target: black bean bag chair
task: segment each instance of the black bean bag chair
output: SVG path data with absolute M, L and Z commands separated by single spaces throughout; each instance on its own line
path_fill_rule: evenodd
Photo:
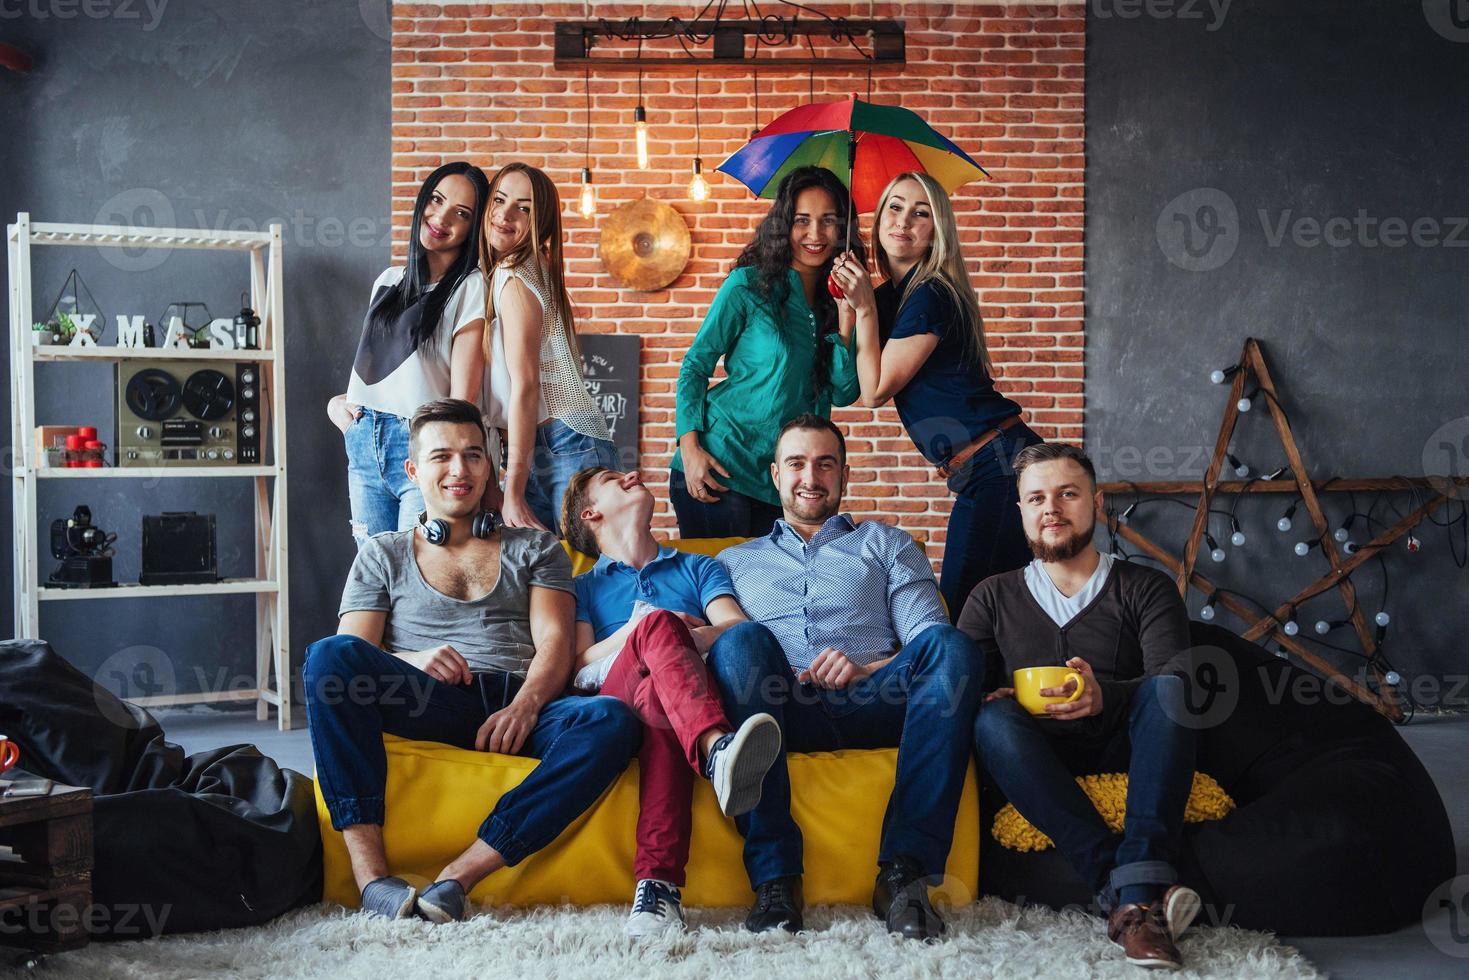
M 261 924 L 295 907 L 320 901 L 322 871 L 321 850 L 312 779 L 281 768 L 251 745 L 228 746 L 185 757 L 181 747 L 166 741 L 162 729 L 147 711 L 116 698 L 38 640 L 0 641 L 0 731 L 19 744 L 23 770 L 65 784 L 89 787 L 94 791 L 94 836 L 93 903 L 113 912 L 92 933 L 93 939 L 138 939 L 158 932 L 175 933 Z M 123 916 L 124 909 L 146 912 Z
M 1193 622 L 1188 705 L 1200 734 L 1198 770 L 1216 778 L 1238 806 L 1223 820 L 1187 825 L 1179 876 L 1205 899 L 1200 924 L 1229 924 L 1303 937 L 1387 933 L 1419 920 L 1430 891 L 1455 876 L 1456 856 L 1448 815 L 1430 776 L 1390 721 L 1338 688 L 1218 626 Z M 1023 853 L 1004 848 L 989 834 L 993 816 L 1005 801 L 994 786 L 983 785 L 980 891 L 1020 903 L 1089 907 L 1094 898 L 1057 850 Z M 1126 760 L 1117 760 L 1111 771 L 1125 771 Z

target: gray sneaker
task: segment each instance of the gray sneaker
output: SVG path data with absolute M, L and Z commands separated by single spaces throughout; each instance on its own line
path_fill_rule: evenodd
M 761 799 L 763 780 L 781 749 L 781 733 L 777 722 L 768 713 L 759 713 L 746 720 L 737 731 L 721 736 L 710 750 L 704 773 L 712 783 L 721 810 L 727 817 L 739 816 L 753 809 Z
M 416 898 L 416 890 L 401 878 L 391 876 L 377 879 L 367 884 L 361 895 L 361 908 L 368 913 L 390 919 L 404 919 L 412 917 Z
M 428 887 L 418 896 L 417 907 L 419 914 L 428 921 L 438 924 L 463 921 L 465 914 L 465 894 L 463 888 L 458 881 L 450 879 L 436 882 Z

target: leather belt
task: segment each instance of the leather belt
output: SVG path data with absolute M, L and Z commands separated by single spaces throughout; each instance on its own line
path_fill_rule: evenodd
M 948 462 L 937 467 L 937 472 L 940 477 L 946 480 L 972 457 L 997 437 L 1002 431 L 1012 427 L 1022 421 L 1018 414 L 1006 418 L 955 453 Z

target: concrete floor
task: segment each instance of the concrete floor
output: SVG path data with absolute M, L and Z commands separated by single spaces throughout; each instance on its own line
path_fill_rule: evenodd
M 1469 977 L 1469 939 L 1450 941 L 1449 912 L 1441 909 L 1425 923 L 1385 935 L 1347 938 L 1309 938 L 1282 936 L 1281 941 L 1302 951 L 1320 970 L 1336 978 L 1410 977 L 1416 980 Z M 253 743 L 283 766 L 311 775 L 314 765 L 308 733 L 303 729 L 280 732 L 273 723 L 255 722 L 253 713 L 193 707 L 159 715 L 169 739 L 180 744 L 190 753 L 227 744 Z M 1422 716 L 1400 730 L 1434 778 L 1450 815 L 1457 847 L 1459 876 L 1469 874 L 1469 781 L 1464 778 L 1464 758 L 1469 749 L 1469 715 Z M 304 710 L 298 722 L 304 725 Z

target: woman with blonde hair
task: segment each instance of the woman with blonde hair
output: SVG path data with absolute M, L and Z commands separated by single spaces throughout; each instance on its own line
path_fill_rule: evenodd
M 502 168 L 491 181 L 482 230 L 481 262 L 488 285 L 484 332 L 486 425 L 505 433 L 507 452 L 501 513 L 506 525 L 558 530 L 559 504 L 572 474 L 591 466 L 616 468 L 618 460 L 605 419 L 591 397 L 583 377 L 571 303 L 566 290 L 560 200 L 554 184 L 540 169 L 515 161 Z
M 894 401 L 898 414 L 918 450 L 936 467 L 956 496 L 947 532 L 940 583 L 951 617 L 957 616 L 973 587 L 990 575 L 1021 567 L 1031 558 L 1019 512 L 1013 458 L 1023 447 L 1043 441 L 1020 419 L 1021 407 L 995 390 L 979 307 L 964 264 L 956 221 L 946 191 L 924 172 L 908 172 L 896 176 L 882 192 L 874 220 L 873 253 L 885 283 L 874 290 L 863 264 L 849 252 L 833 268 L 833 280 L 843 289 L 842 316 L 855 321 L 857 367 L 863 405 L 875 407 Z

